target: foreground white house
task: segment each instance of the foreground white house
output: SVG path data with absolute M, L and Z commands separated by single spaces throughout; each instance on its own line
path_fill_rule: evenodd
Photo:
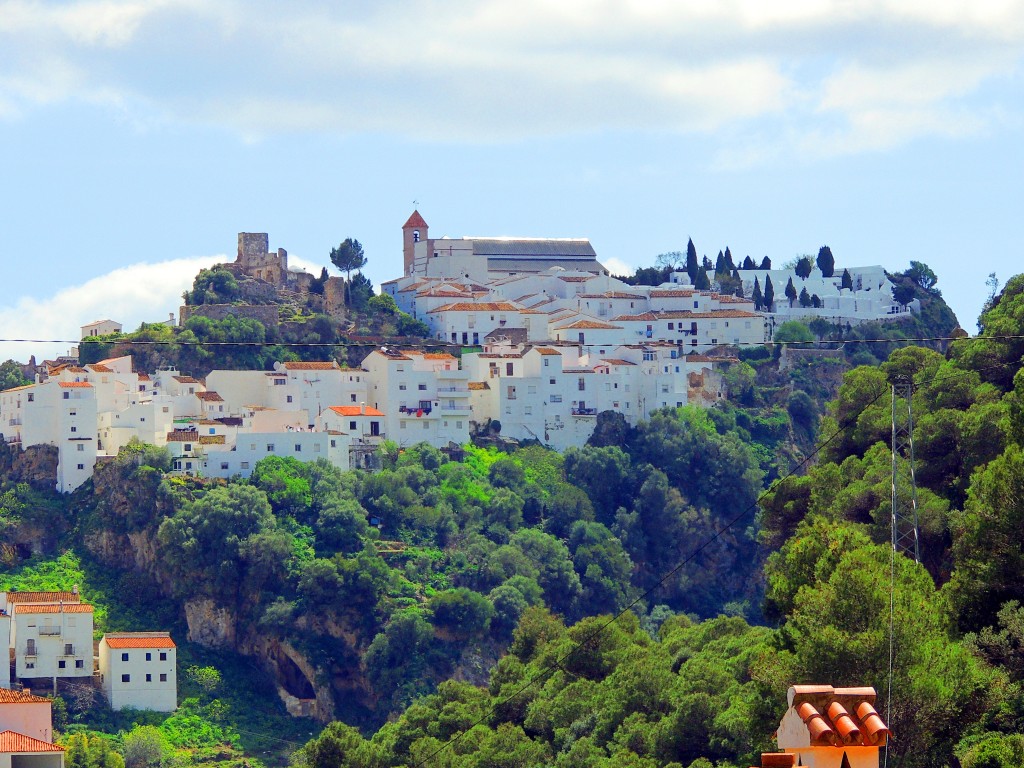
M 167 632 L 106 633 L 98 645 L 98 663 L 102 689 L 112 709 L 121 710 L 125 708 L 170 712 L 177 708 L 177 679 L 176 646 Z

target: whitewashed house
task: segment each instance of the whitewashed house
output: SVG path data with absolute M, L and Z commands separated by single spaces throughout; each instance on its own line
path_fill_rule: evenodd
M 176 646 L 167 632 L 105 633 L 98 646 L 98 663 L 101 687 L 112 709 L 121 710 L 126 708 L 164 712 L 174 711 L 177 706 L 177 677 Z

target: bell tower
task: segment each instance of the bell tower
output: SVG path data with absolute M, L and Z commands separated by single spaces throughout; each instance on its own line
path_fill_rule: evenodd
M 412 274 L 417 243 L 426 243 L 428 236 L 428 225 L 418 211 L 416 209 L 403 226 L 403 251 L 404 271 L 406 275 Z

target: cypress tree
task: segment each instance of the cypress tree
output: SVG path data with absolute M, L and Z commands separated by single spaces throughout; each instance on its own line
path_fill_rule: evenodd
M 759 278 L 755 277 L 755 282 L 752 291 L 751 297 L 755 304 L 755 308 L 758 312 L 762 309 L 763 297 L 759 282 Z
M 769 270 L 773 267 L 770 258 L 767 256 L 765 256 L 762 261 L 760 265 L 760 269 L 765 270 Z
M 752 258 L 748 254 L 744 260 L 742 264 L 742 268 L 746 270 L 749 269 L 755 269 L 756 266 Z
M 731 271 L 735 269 L 735 266 L 731 252 L 728 246 L 727 246 L 724 253 L 725 264 L 727 269 Z
M 768 312 L 772 311 L 774 303 L 774 288 L 770 276 L 766 276 L 766 282 L 764 291 L 763 302 Z
M 723 252 L 720 250 L 715 263 L 715 274 L 728 274 L 725 268 L 725 260 Z
M 801 306 L 805 308 L 811 306 L 812 303 L 811 298 L 805 286 L 804 286 L 801 291 L 799 295 L 799 302 Z
M 823 277 L 832 277 L 834 274 L 835 260 L 829 246 L 825 245 L 819 249 L 817 257 L 817 267 L 821 270 Z
M 710 290 L 711 286 L 710 280 L 708 276 L 708 272 L 706 268 L 702 267 L 698 271 L 697 278 L 694 283 L 695 288 L 699 290 Z
M 789 306 L 792 307 L 794 302 L 797 298 L 798 295 L 793 282 L 792 277 L 789 277 L 785 290 L 785 295 L 789 302 Z
M 699 267 L 695 247 L 691 239 L 688 240 L 686 263 L 686 270 L 690 278 L 691 282 L 695 283 Z
M 853 289 L 852 277 L 850 275 L 848 269 L 844 269 L 841 281 L 841 289 L 847 289 L 852 291 Z

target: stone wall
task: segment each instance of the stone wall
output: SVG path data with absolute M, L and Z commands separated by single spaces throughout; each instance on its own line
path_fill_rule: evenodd
M 346 315 L 345 306 L 345 283 L 344 279 L 338 276 L 330 276 L 324 284 L 324 312 L 335 319 L 344 319 Z
M 222 320 L 228 316 L 256 319 L 266 327 L 277 327 L 279 319 L 279 306 L 275 304 L 243 305 L 229 304 L 205 304 L 201 305 L 180 307 L 180 323 L 183 327 L 188 319 L 194 316 L 208 317 L 212 320 Z

